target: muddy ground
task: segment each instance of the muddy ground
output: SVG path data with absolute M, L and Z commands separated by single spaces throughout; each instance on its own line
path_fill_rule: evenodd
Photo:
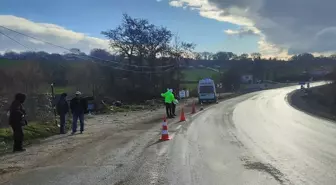
M 84 134 L 70 135 L 71 134 L 53 136 L 49 138 L 37 141 L 31 146 L 27 148 L 27 151 L 23 153 L 7 154 L 0 157 L 0 183 L 4 182 L 15 174 L 19 172 L 46 166 L 56 164 L 70 160 L 72 152 L 80 150 L 83 148 L 90 147 L 94 148 L 102 141 L 107 138 L 113 142 L 109 142 L 109 148 L 116 148 L 130 141 L 145 132 L 154 127 L 157 127 L 158 139 L 160 135 L 160 126 L 165 115 L 165 110 L 163 106 L 155 110 L 147 110 L 123 113 L 117 113 L 109 115 L 98 115 L 92 116 L 86 121 Z M 183 108 L 186 115 L 191 114 L 191 106 L 193 102 L 196 102 L 196 99 L 189 99 L 181 102 L 176 111 L 178 115 L 173 121 L 178 121 L 182 106 Z M 197 112 L 203 107 L 210 106 L 206 104 L 204 105 L 196 105 Z M 232 95 L 223 95 L 221 99 L 226 99 L 232 97 Z

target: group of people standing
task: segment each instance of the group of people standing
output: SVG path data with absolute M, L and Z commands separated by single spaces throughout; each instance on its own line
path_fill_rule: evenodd
M 176 107 L 177 103 L 178 105 L 178 101 L 175 97 L 174 92 L 173 94 L 173 89 L 167 89 L 167 91 L 166 92 L 161 94 L 162 97 L 164 97 L 167 118 L 173 118 L 177 115 L 175 113 Z
M 72 134 L 75 134 L 77 131 L 77 125 L 78 119 L 80 122 L 80 133 L 82 134 L 84 130 L 84 114 L 86 113 L 88 105 L 87 106 L 87 101 L 83 98 L 81 96 L 81 92 L 77 91 L 74 98 L 70 101 L 70 109 L 73 117 L 72 124 Z M 66 132 L 66 116 L 69 112 L 69 107 L 68 103 L 66 99 L 68 94 L 64 93 L 63 93 L 60 98 L 56 106 L 56 108 L 57 112 L 60 117 L 60 134 L 65 134 Z
M 84 130 L 84 114 L 87 112 L 88 104 L 86 99 L 81 97 L 81 92 L 77 91 L 74 98 L 70 102 L 70 106 L 69 106 L 66 93 L 61 94 L 60 98 L 56 106 L 56 110 L 60 118 L 60 134 L 66 134 L 66 115 L 71 111 L 73 117 L 72 124 L 72 134 L 75 134 L 77 131 L 77 125 L 78 119 L 80 122 L 80 133 L 82 134 Z M 13 137 L 14 141 L 13 152 L 21 152 L 26 150 L 23 147 L 23 142 L 24 136 L 23 127 L 28 124 L 26 117 L 26 112 L 23 105 L 26 99 L 26 94 L 19 93 L 15 95 L 14 100 L 11 105 L 9 111 L 9 123 L 13 131 Z M 167 89 L 167 91 L 160 96 L 164 97 L 166 112 L 168 118 L 173 118 L 176 116 L 175 111 L 178 100 L 176 99 L 172 89 Z
M 83 133 L 84 129 L 84 115 L 87 110 L 87 101 L 81 97 L 81 92 L 77 91 L 74 98 L 70 102 L 70 108 L 66 99 L 67 95 L 66 92 L 62 94 L 56 106 L 56 110 L 60 117 L 60 134 L 66 134 L 66 117 L 70 109 L 73 116 L 72 127 L 72 134 L 75 134 L 77 131 L 77 123 L 79 118 L 80 124 L 80 133 Z M 27 150 L 23 148 L 23 142 L 24 136 L 23 127 L 28 124 L 26 117 L 26 112 L 23 105 L 26 99 L 26 94 L 19 93 L 15 95 L 14 100 L 10 106 L 8 114 L 9 118 L 9 124 L 13 131 L 13 137 L 14 143 L 13 148 L 13 152 L 22 152 Z

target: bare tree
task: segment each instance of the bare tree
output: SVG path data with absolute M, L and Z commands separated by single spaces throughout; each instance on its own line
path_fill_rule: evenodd
M 261 54 L 259 53 L 254 52 L 256 53 L 251 53 L 251 56 L 253 60 L 260 60 L 261 58 Z
M 121 65 L 123 69 L 129 70 L 127 77 L 131 80 L 132 86 L 131 91 L 140 91 L 145 94 L 144 90 L 151 93 L 156 94 L 160 84 L 164 85 L 163 82 L 170 84 L 173 78 L 178 78 L 180 77 L 175 75 L 178 65 L 178 61 L 182 61 L 182 58 L 187 57 L 195 46 L 192 44 L 181 42 L 176 38 L 173 43 L 173 34 L 167 28 L 158 26 L 151 24 L 145 19 L 135 19 L 125 14 L 123 18 L 123 22 L 121 25 L 114 29 L 102 32 L 110 41 L 111 48 L 127 58 L 128 64 L 127 68 Z M 137 74 L 134 72 L 144 72 L 145 70 L 148 74 Z M 164 65 L 169 66 L 168 68 L 158 67 Z M 135 66 L 129 66 L 131 65 L 137 65 Z
M 172 38 L 172 33 L 167 29 L 163 27 L 159 27 L 149 23 L 148 20 L 142 19 L 136 19 L 132 18 L 126 14 L 124 14 L 123 19 L 123 23 L 119 26 L 117 28 L 102 32 L 103 35 L 107 37 L 110 41 L 110 45 L 112 49 L 116 51 L 120 54 L 126 56 L 128 60 L 128 64 L 144 65 L 147 58 L 147 63 L 159 56 L 157 55 L 167 49 Z

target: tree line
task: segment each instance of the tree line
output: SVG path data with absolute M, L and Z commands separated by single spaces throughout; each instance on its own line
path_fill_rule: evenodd
M 286 60 L 274 58 L 264 58 L 260 53 L 244 54 L 238 55 L 234 53 L 221 51 L 216 53 L 205 52 L 195 53 L 196 58 L 198 59 L 193 62 L 189 62 L 188 66 L 199 67 L 197 66 L 215 67 L 223 72 L 221 80 L 226 90 L 230 90 L 234 87 L 239 87 L 240 83 L 240 79 L 242 75 L 254 75 L 255 82 L 264 80 L 287 83 L 288 82 L 292 82 L 307 81 L 311 79 L 317 80 L 328 79 L 336 80 L 331 75 L 325 76 L 325 74 L 332 72 L 336 65 L 336 55 L 325 56 L 321 55 L 316 57 L 309 53 L 297 54 Z
M 112 53 L 104 49 L 99 48 L 93 49 L 88 55 L 76 48 L 72 48 L 64 54 L 28 51 L 19 53 L 11 51 L 0 55 L 2 65 L 3 77 L 1 88 L 0 93 L 11 93 L 20 90 L 27 93 L 37 93 L 41 92 L 41 88 L 45 89 L 52 83 L 59 87 L 73 87 L 79 90 L 85 91 L 96 96 L 101 96 L 108 95 L 117 99 L 121 99 L 125 101 L 136 101 L 150 99 L 160 95 L 160 92 L 168 87 L 177 89 L 181 78 L 180 64 L 187 60 L 195 47 L 193 43 L 187 43 L 182 41 L 167 28 L 149 23 L 147 19 L 141 19 L 133 18 L 125 14 L 120 25 L 113 29 L 102 31 L 102 33 L 109 41 Z M 23 79 L 17 81 L 21 83 L 10 83 L 18 79 Z M 26 65 L 31 67 L 24 67 Z M 18 72 L 11 72 L 14 70 Z

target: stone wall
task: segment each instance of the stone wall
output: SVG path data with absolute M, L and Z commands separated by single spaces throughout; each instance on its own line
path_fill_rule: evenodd
M 52 121 L 54 115 L 53 110 L 51 104 L 51 96 L 49 95 L 39 94 L 41 95 L 27 95 L 27 98 L 25 103 L 24 104 L 27 114 L 27 118 L 29 122 L 39 122 L 44 123 Z M 8 123 L 8 118 L 7 113 L 9 109 L 10 105 L 13 100 L 13 97 L 7 96 L 1 96 L 0 99 L 0 127 L 5 127 L 9 126 Z

